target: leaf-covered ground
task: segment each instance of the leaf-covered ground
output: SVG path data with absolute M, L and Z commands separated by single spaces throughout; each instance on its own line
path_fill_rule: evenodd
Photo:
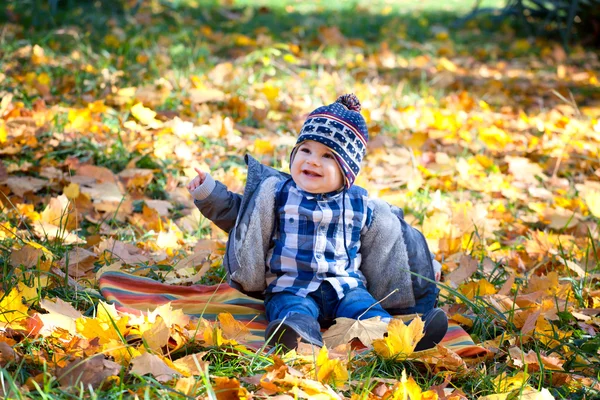
M 506 23 L 478 18 L 454 27 L 455 19 L 467 11 L 471 2 L 423 2 L 404 7 L 388 1 L 352 2 L 220 2 L 148 0 L 142 1 L 60 3 L 58 11 L 44 8 L 43 2 L 11 2 L 0 32 L 0 260 L 2 271 L 0 310 L 0 393 L 12 398 L 106 398 L 174 396 L 227 399 L 244 398 L 460 399 L 465 398 L 594 398 L 600 395 L 598 380 L 600 337 L 599 235 L 600 203 L 600 63 L 596 52 L 575 46 L 568 55 L 557 43 L 520 36 Z M 216 283 L 223 279 L 221 264 L 225 236 L 198 214 L 185 187 L 200 166 L 235 191 L 242 191 L 245 175 L 243 156 L 247 151 L 267 164 L 286 170 L 289 152 L 308 111 L 352 91 L 361 99 L 370 134 L 369 151 L 357 183 L 378 197 L 404 208 L 408 220 L 422 230 L 443 266 L 441 305 L 489 352 L 485 358 L 463 359 L 442 348 L 440 357 L 415 359 L 389 351 L 336 349 L 294 354 L 256 353 L 244 345 L 244 328 L 225 313 L 216 321 L 197 320 L 165 305 L 144 317 L 117 312 L 98 292 L 97 277 L 106 270 L 122 270 L 173 284 Z M 387 338 L 402 341 L 396 325 Z

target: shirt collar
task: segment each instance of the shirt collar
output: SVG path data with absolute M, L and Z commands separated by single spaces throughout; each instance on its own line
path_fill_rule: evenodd
M 291 184 L 301 195 L 310 200 L 325 201 L 332 200 L 336 198 L 341 195 L 345 188 L 343 187 L 335 191 L 330 192 L 321 194 L 312 193 L 305 191 L 296 185 L 296 183 L 292 180 Z

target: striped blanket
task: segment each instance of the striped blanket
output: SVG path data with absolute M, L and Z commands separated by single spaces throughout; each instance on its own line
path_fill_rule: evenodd
M 225 284 L 210 286 L 203 285 L 183 286 L 164 284 L 149 278 L 137 276 L 121 272 L 110 271 L 103 274 L 99 280 L 100 289 L 103 296 L 120 310 L 135 313 L 142 311 L 154 310 L 157 306 L 170 302 L 174 309 L 182 309 L 184 313 L 214 321 L 219 313 L 231 313 L 236 320 L 246 323 L 252 335 L 245 340 L 250 347 L 260 348 L 264 343 L 264 331 L 267 324 L 262 301 L 245 295 Z M 485 354 L 487 350 L 475 344 L 467 332 L 454 322 L 450 321 L 448 333 L 441 344 L 449 348 L 462 357 L 476 357 Z

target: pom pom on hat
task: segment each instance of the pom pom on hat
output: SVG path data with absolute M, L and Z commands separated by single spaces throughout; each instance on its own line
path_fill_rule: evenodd
M 353 111 L 360 112 L 361 110 L 361 106 L 360 102 L 356 96 L 352 93 L 348 94 L 347 94 L 339 96 L 337 100 L 336 99 L 336 103 L 339 103 L 343 105 L 348 109 Z
M 357 97 L 353 94 L 346 94 L 341 96 L 332 104 L 319 107 L 310 113 L 302 127 L 296 145 L 291 154 L 291 163 L 299 144 L 306 140 L 312 140 L 323 144 L 332 150 L 345 178 L 345 185 L 347 189 L 351 187 L 360 171 L 362 160 L 366 153 L 366 148 L 368 140 L 368 132 L 365 120 L 360 113 L 361 105 Z

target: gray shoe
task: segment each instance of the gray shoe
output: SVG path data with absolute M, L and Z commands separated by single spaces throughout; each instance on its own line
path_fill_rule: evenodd
M 265 331 L 265 338 L 267 345 L 272 346 L 280 344 L 288 350 L 297 349 L 299 341 L 301 341 L 321 347 L 323 346 L 322 336 L 320 330 L 320 326 L 317 320 L 308 315 L 296 313 L 283 318 L 271 321 L 268 325 Z
M 444 311 L 438 308 L 434 308 L 423 315 L 422 318 L 424 322 L 424 336 L 418 343 L 414 351 L 420 351 L 435 347 L 435 345 L 441 342 L 446 334 L 448 329 L 448 319 Z

